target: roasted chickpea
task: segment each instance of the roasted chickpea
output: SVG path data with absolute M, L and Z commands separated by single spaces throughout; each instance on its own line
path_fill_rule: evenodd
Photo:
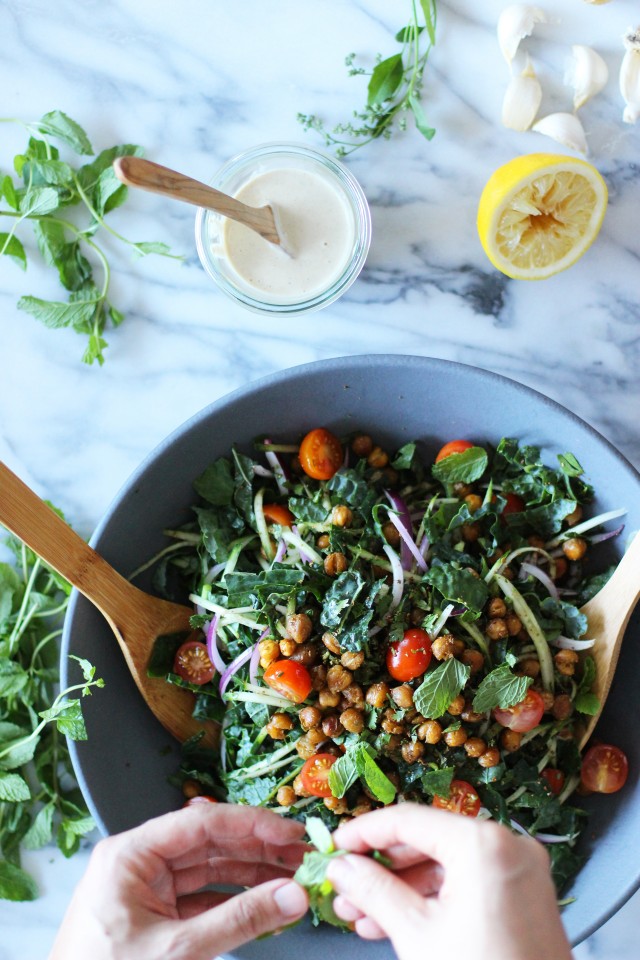
M 286 730 L 283 729 L 270 722 L 266 726 L 266 732 L 272 739 L 277 740 L 281 740 L 285 739 L 286 735 Z
M 571 561 L 577 561 L 583 558 L 587 551 L 587 543 L 583 538 L 577 537 L 573 537 L 573 538 L 565 540 L 562 545 L 563 552 L 566 558 Z
M 571 714 L 573 709 L 570 697 L 566 694 L 560 694 L 555 697 L 553 704 L 552 712 L 555 719 L 560 720 L 566 720 Z
M 339 720 L 346 731 L 353 733 L 360 733 L 364 728 L 364 715 L 362 711 L 354 707 L 350 707 L 341 713 Z
M 398 547 L 401 539 L 399 531 L 392 522 L 388 521 L 382 525 L 382 533 L 387 543 L 393 547 Z
M 461 529 L 460 527 L 462 538 L 464 541 L 469 543 L 477 541 L 480 536 L 481 530 L 480 524 L 477 521 L 472 523 L 468 523 L 462 524 Z
M 569 527 L 575 526 L 582 518 L 583 514 L 583 510 L 581 504 L 577 504 L 574 510 L 564 518 L 564 523 Z
M 306 797 L 310 796 L 310 795 L 303 785 L 299 773 L 295 778 L 292 785 L 293 790 L 297 797 Z
M 461 656 L 461 661 L 471 668 L 471 676 L 477 673 L 484 667 L 484 659 L 483 655 L 480 651 L 473 649 L 465 649 Z
M 382 448 L 375 445 L 367 457 L 367 462 L 370 467 L 377 468 L 383 468 L 387 466 L 389 462 L 389 456 Z
M 538 659 L 528 658 L 520 662 L 519 669 L 520 673 L 531 678 L 536 679 L 540 674 L 541 668 Z
M 264 669 L 280 657 L 280 650 L 278 642 L 272 639 L 265 639 L 259 642 L 260 660 L 260 665 Z
M 353 674 L 339 663 L 330 667 L 327 672 L 327 687 L 333 692 L 340 692 L 346 689 L 353 681 Z
M 283 657 L 290 657 L 296 649 L 297 646 L 295 641 L 288 637 L 286 637 L 280 640 L 279 647 L 281 653 Z
M 547 712 L 551 711 L 554 703 L 554 695 L 548 691 L 538 690 L 537 692 L 539 693 L 543 701 L 544 707 L 544 711 Z
M 364 693 L 361 686 L 355 683 L 352 683 L 342 691 L 342 699 L 345 705 L 345 709 L 348 707 L 356 707 L 359 709 L 364 709 L 365 703 Z
M 276 795 L 277 803 L 282 806 L 291 806 L 296 801 L 297 797 L 293 787 L 286 785 L 279 788 Z
M 322 641 L 325 647 L 333 654 L 338 655 L 342 652 L 339 644 L 335 636 L 331 632 L 327 631 L 322 636 Z
M 391 689 L 390 693 L 393 700 L 396 705 L 401 708 L 406 709 L 413 705 L 413 690 L 410 685 L 406 684 L 402 685 Z
M 342 527 L 346 527 L 350 526 L 353 520 L 353 512 L 347 505 L 337 505 L 333 507 L 330 518 L 331 523 L 336 526 Z
M 355 806 L 349 811 L 353 818 L 362 815 L 371 811 L 372 807 L 371 801 L 364 795 L 359 796 Z
M 432 644 L 432 654 L 438 660 L 447 660 L 461 653 L 465 645 L 450 634 L 446 634 L 436 637 Z
M 390 716 L 385 716 L 381 723 L 381 726 L 384 732 L 391 734 L 400 735 L 405 732 L 405 724 L 395 719 L 393 715 L 393 711 L 390 711 Z
M 459 481 L 457 481 L 452 484 L 453 493 L 462 500 L 473 491 L 470 485 Z
M 488 617 L 492 619 L 497 618 L 504 618 L 507 613 L 507 608 L 503 599 L 499 597 L 494 597 L 489 600 L 486 609 L 486 613 Z
M 321 711 L 316 706 L 305 706 L 300 711 L 298 715 L 298 719 L 303 730 L 307 731 L 319 725 L 321 721 L 322 717 Z
M 467 739 L 464 745 L 464 748 L 468 756 L 472 758 L 477 758 L 481 756 L 486 752 L 487 748 L 486 742 L 482 738 L 476 737 L 472 737 Z
M 314 666 L 319 658 L 319 650 L 314 642 L 308 641 L 298 645 L 289 658 L 301 663 L 306 667 Z
M 505 619 L 508 633 L 510 637 L 517 637 L 523 629 L 521 620 L 513 613 L 509 613 Z
M 406 763 L 411 764 L 415 763 L 424 755 L 425 749 L 424 743 L 417 741 L 411 741 L 403 743 L 401 749 L 401 754 Z
M 485 634 L 490 640 L 495 641 L 503 639 L 509 636 L 509 634 L 506 622 L 503 618 L 494 618 L 488 622 L 485 628 Z
M 319 745 L 327 742 L 327 736 L 319 725 L 308 730 L 305 735 L 307 741 L 317 752 Z
M 442 727 L 436 720 L 427 720 L 418 727 L 417 734 L 418 738 L 432 745 L 436 744 L 442 739 Z
M 293 719 L 289 714 L 281 712 L 276 712 L 271 717 L 269 723 L 285 731 L 291 730 L 294 725 Z
M 464 501 L 467 505 L 470 512 L 473 513 L 477 511 L 482 505 L 483 501 L 479 495 L 475 494 L 469 494 L 464 497 Z
M 345 651 L 341 656 L 341 665 L 352 671 L 354 671 L 361 667 L 364 662 L 365 656 L 363 651 Z
M 340 702 L 340 693 L 336 691 L 332 691 L 327 688 L 319 690 L 318 697 L 318 705 L 324 709 L 329 708 L 337 708 Z
M 499 750 L 495 747 L 489 747 L 482 755 L 478 757 L 478 763 L 485 768 L 491 768 L 497 766 L 500 762 L 501 759 Z
M 311 667 L 309 671 L 312 683 L 312 688 L 317 691 L 322 689 L 326 684 L 327 667 L 322 664 L 321 664 Z
M 326 574 L 330 576 L 337 576 L 347 569 L 348 564 L 346 556 L 340 552 L 332 552 L 325 557 L 323 565 Z
M 537 535 L 532 535 L 527 538 L 528 544 L 533 547 L 537 549 L 545 549 L 545 542 L 543 538 Z
M 337 798 L 332 796 L 324 798 L 323 802 L 325 806 L 335 814 L 340 816 L 348 812 L 348 805 L 345 798 Z
M 362 458 L 367 457 L 373 449 L 374 445 L 371 436 L 364 434 L 359 434 L 352 439 L 351 443 L 351 447 L 355 455 Z
M 459 729 L 445 731 L 443 735 L 445 743 L 451 748 L 462 746 L 468 738 L 468 734 L 464 727 L 457 728 Z
M 447 712 L 451 715 L 455 716 L 459 716 L 463 712 L 465 705 L 465 700 L 464 695 L 460 694 L 451 702 L 447 708 Z
M 313 626 L 310 617 L 304 613 L 295 613 L 287 616 L 285 622 L 288 636 L 298 644 L 302 643 L 309 639 Z
M 509 752 L 512 752 L 519 749 L 522 739 L 522 733 L 510 729 L 506 729 L 501 732 L 500 740 L 502 748 Z
M 339 736 L 344 732 L 344 728 L 339 718 L 336 714 L 330 714 L 325 716 L 321 722 L 321 728 L 326 737 L 331 738 Z
M 202 795 L 203 791 L 202 785 L 195 779 L 187 778 L 182 785 L 182 793 L 187 800 Z
M 307 737 L 307 735 L 303 735 L 296 741 L 295 746 L 297 752 L 301 759 L 306 760 L 315 754 L 315 746 Z
M 389 694 L 389 686 L 384 682 L 373 683 L 367 690 L 365 697 L 366 702 L 371 706 L 378 708 L 383 707 L 387 701 L 387 698 Z
M 550 575 L 553 580 L 559 580 L 566 575 L 568 568 L 568 564 L 566 558 L 563 556 L 559 557 L 553 558 L 553 563 L 550 569 Z
M 565 676 L 573 676 L 579 659 L 578 653 L 572 650 L 568 650 L 560 649 L 554 656 L 554 663 L 559 673 Z
M 322 534 L 318 536 L 316 541 L 316 545 L 318 549 L 323 550 L 327 549 L 330 545 L 330 537 L 326 534 Z
M 471 700 L 465 700 L 464 707 L 461 713 L 461 719 L 469 723 L 477 723 L 485 718 L 485 714 L 474 711 Z

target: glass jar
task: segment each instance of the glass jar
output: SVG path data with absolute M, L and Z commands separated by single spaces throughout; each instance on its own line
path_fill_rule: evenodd
M 340 205 L 341 230 L 347 225 L 349 233 L 342 236 L 342 254 L 325 281 L 308 290 L 300 289 L 299 276 L 291 279 L 292 290 L 286 293 L 262 288 L 253 283 L 234 266 L 231 238 L 247 227 L 238 227 L 226 218 L 203 208 L 198 208 L 195 230 L 197 250 L 203 267 L 226 295 L 252 310 L 273 315 L 288 316 L 298 315 L 320 309 L 333 302 L 347 290 L 361 271 L 367 256 L 371 239 L 371 220 L 367 200 L 358 182 L 342 163 L 321 152 L 296 143 L 268 143 L 253 148 L 231 159 L 216 173 L 210 185 L 229 195 L 236 196 L 243 188 L 248 189 L 264 174 L 287 177 L 286 171 L 308 173 L 307 184 L 330 190 L 329 199 Z M 298 212 L 295 205 L 291 211 L 279 210 L 277 201 L 273 202 L 277 224 L 280 213 L 285 227 L 285 213 L 294 227 L 297 214 L 302 219 L 305 196 L 303 189 Z M 273 245 L 275 251 L 266 251 L 266 255 L 286 258 L 290 255 Z M 313 233 L 313 211 L 304 209 L 308 229 Z M 275 263 L 286 279 L 287 262 L 280 259 Z M 320 209 L 317 216 L 326 215 L 328 211 Z M 287 248 L 286 230 L 282 245 Z M 269 242 L 258 237 L 260 245 Z M 332 230 L 330 219 L 325 229 Z

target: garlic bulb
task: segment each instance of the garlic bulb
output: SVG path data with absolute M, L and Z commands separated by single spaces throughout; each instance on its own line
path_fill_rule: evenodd
M 592 97 L 601 91 L 607 83 L 609 73 L 607 65 L 602 57 L 590 47 L 582 45 L 572 45 L 573 58 L 565 75 L 565 83 L 574 89 L 573 109 L 577 110 L 581 107 Z
M 640 26 L 635 31 L 630 28 L 624 38 L 624 43 L 626 51 L 622 61 L 619 77 L 620 90 L 626 104 L 623 114 L 623 121 L 627 123 L 635 123 L 640 117 Z
M 585 133 L 580 121 L 574 114 L 566 113 L 553 113 L 534 123 L 531 129 L 553 139 L 568 148 L 585 155 L 588 151 Z
M 504 126 L 519 131 L 529 130 L 536 116 L 542 99 L 542 89 L 534 70 L 530 59 L 527 55 L 526 65 L 520 76 L 513 76 L 505 92 L 502 109 L 502 122 Z
M 497 34 L 500 48 L 508 64 L 510 65 L 517 51 L 520 41 L 531 34 L 536 23 L 542 23 L 549 22 L 546 13 L 539 7 L 520 3 L 507 6 L 500 14 L 497 25 Z

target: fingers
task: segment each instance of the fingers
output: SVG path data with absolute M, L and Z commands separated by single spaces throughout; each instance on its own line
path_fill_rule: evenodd
M 220 884 L 250 887 L 272 880 L 282 878 L 290 878 L 293 874 L 293 869 L 270 863 L 237 861 L 232 859 L 220 858 L 177 871 L 173 873 L 175 894 L 179 897 L 211 884 Z
M 371 858 L 354 855 L 334 857 L 328 866 L 327 876 L 336 890 L 364 915 L 369 918 L 375 917 L 377 923 L 387 936 L 394 940 L 401 937 L 413 919 L 422 918 L 426 911 L 426 902 L 422 896 L 389 871 Z M 364 925 L 365 934 L 370 925 Z M 361 932 L 357 921 L 356 929 Z
M 297 883 L 291 881 L 275 880 L 222 901 L 214 899 L 215 909 L 205 911 L 185 922 L 178 924 L 177 933 L 183 940 L 188 935 L 190 960 L 209 960 L 213 954 L 224 954 L 257 937 L 289 925 L 303 916 L 309 904 L 306 893 Z M 187 911 L 196 901 L 187 901 L 185 907 Z M 172 952 L 167 948 L 166 955 Z

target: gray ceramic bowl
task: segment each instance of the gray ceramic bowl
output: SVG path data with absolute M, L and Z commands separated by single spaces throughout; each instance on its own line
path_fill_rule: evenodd
M 627 532 L 640 528 L 640 477 L 618 452 L 593 429 L 556 403 L 517 383 L 482 370 L 446 361 L 404 356 L 375 355 L 335 359 L 293 368 L 256 382 L 212 404 L 177 430 L 148 457 L 119 493 L 90 542 L 118 570 L 126 576 L 163 546 L 162 528 L 185 521 L 194 498 L 191 480 L 233 444 L 248 447 L 252 438 L 262 433 L 292 438 L 320 424 L 339 433 L 361 427 L 391 447 L 411 439 L 422 440 L 426 456 L 434 455 L 444 440 L 462 437 L 495 442 L 506 434 L 539 446 L 550 465 L 558 452 L 574 451 L 594 485 L 598 496 L 596 511 L 627 507 Z M 91 659 L 107 686 L 83 703 L 89 741 L 71 745 L 74 766 L 85 797 L 103 833 L 117 832 L 181 805 L 181 798 L 166 780 L 177 764 L 179 751 L 142 702 L 108 627 L 89 602 L 74 592 L 65 626 L 62 654 L 63 682 L 78 680 L 70 653 Z M 592 815 L 582 843 L 589 859 L 568 893 L 576 898 L 564 911 L 565 926 L 574 945 L 588 936 L 613 914 L 640 885 L 640 801 L 637 679 L 640 675 L 640 616 L 632 617 L 612 691 L 598 731 L 600 738 L 618 744 L 628 755 L 631 772 L 627 786 L 616 795 L 594 797 L 585 802 Z M 315 960 L 349 955 L 354 960 L 391 958 L 394 954 L 387 942 L 367 943 L 330 928 L 314 929 L 304 924 L 275 939 L 267 939 L 237 950 L 237 957 L 274 960 L 285 955 Z

